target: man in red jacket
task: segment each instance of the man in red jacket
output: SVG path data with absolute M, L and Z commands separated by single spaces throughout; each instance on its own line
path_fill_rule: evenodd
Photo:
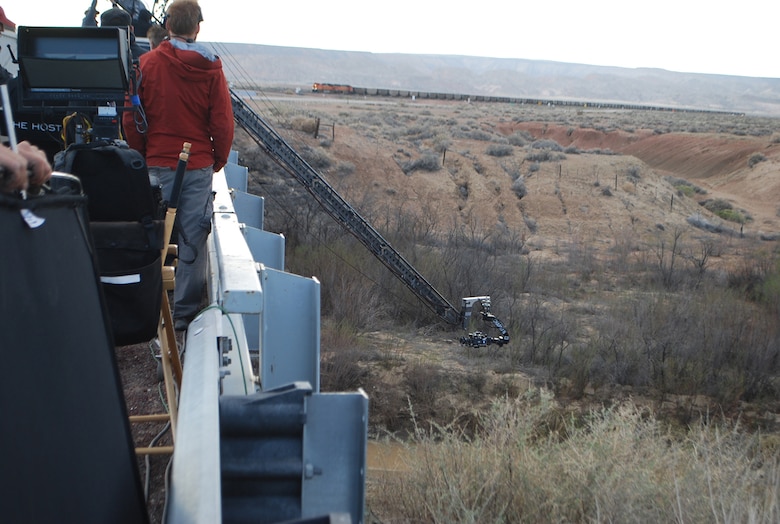
M 151 177 L 156 176 L 162 185 L 164 198 L 169 200 L 179 154 L 185 141 L 192 144 L 187 171 L 184 176 L 177 212 L 179 256 L 174 297 L 174 321 L 176 330 L 183 330 L 199 311 L 206 275 L 206 238 L 210 231 L 212 208 L 212 174 L 226 164 L 233 140 L 234 126 L 230 94 L 220 59 L 207 47 L 195 42 L 203 18 L 197 0 L 176 0 L 168 6 L 166 27 L 170 36 L 155 49 L 142 55 L 140 61 L 141 80 L 137 90 L 143 112 L 128 111 L 123 114 L 123 127 L 128 144 L 145 155 Z

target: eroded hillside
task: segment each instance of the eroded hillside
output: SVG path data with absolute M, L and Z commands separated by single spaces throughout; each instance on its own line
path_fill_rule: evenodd
M 511 127 L 529 131 L 535 136 L 548 136 L 567 147 L 574 146 L 580 149 L 606 148 L 640 160 L 659 175 L 679 177 L 695 183 L 720 198 L 724 198 L 748 213 L 753 218 L 752 228 L 774 232 L 780 231 L 778 216 L 780 197 L 780 178 L 778 171 L 778 159 L 780 155 L 780 144 L 776 135 L 760 136 L 741 136 L 728 133 L 706 132 L 678 132 L 660 133 L 650 130 L 642 130 L 630 133 L 620 130 L 607 132 L 590 129 L 572 129 L 564 126 L 553 126 L 537 123 L 522 123 Z M 751 165 L 751 158 L 759 154 L 763 159 Z
M 780 232 L 778 213 L 780 148 L 772 119 L 747 124 L 741 116 L 642 112 L 611 112 L 565 108 L 532 108 L 514 105 L 326 98 L 321 96 L 301 96 L 279 101 L 284 107 L 285 120 L 276 124 L 284 129 L 294 146 L 316 156 L 326 177 L 353 205 L 373 216 L 383 206 L 412 215 L 425 216 L 440 233 L 456 225 L 486 230 L 487 234 L 520 236 L 535 250 L 573 241 L 608 246 L 618 237 L 628 235 L 638 239 L 662 229 L 691 228 L 688 219 L 695 214 L 729 229 L 742 230 L 746 236 Z M 745 223 L 728 223 L 698 204 L 707 199 L 725 199 L 744 215 Z M 321 118 L 319 139 L 298 130 L 305 119 Z M 679 191 L 679 179 L 689 182 L 698 190 L 692 195 Z
M 410 431 L 413 413 L 441 424 L 474 420 L 468 413 L 485 409 L 494 395 L 517 395 L 539 386 L 552 389 L 561 401 L 612 402 L 619 398 L 646 399 L 682 420 L 715 410 L 743 416 L 747 402 L 767 401 L 766 408 L 751 411 L 750 422 L 775 431 L 780 425 L 776 400 L 779 344 L 775 320 L 780 298 L 770 287 L 780 229 L 777 199 L 778 137 L 775 120 L 724 115 L 610 111 L 456 102 L 290 95 L 272 99 L 273 112 L 260 113 L 449 300 L 486 293 L 513 336 L 509 346 L 477 351 L 458 346 L 454 327 L 450 331 L 358 244 L 342 233 L 329 217 L 318 218 L 318 206 L 293 178 L 282 172 L 241 133 L 236 142 L 253 177 L 249 189 L 267 197 L 266 229 L 284 233 L 288 241 L 288 263 L 297 274 L 314 274 L 323 282 L 323 387 L 341 391 L 363 386 L 371 396 L 371 424 L 376 430 Z

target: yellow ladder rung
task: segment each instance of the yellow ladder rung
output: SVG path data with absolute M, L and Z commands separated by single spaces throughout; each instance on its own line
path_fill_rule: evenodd
M 130 423 L 155 422 L 162 421 L 166 421 L 170 420 L 170 415 L 166 413 L 160 414 L 136 415 L 129 416 Z
M 136 455 L 158 455 L 173 454 L 174 446 L 160 446 L 158 447 L 145 447 L 135 448 Z

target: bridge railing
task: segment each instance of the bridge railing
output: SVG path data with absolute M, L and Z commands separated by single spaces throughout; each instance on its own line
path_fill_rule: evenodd
M 209 305 L 193 320 L 185 336 L 183 383 L 179 401 L 178 430 L 175 444 L 168 521 L 211 523 L 237 519 L 273 522 L 336 515 L 349 516 L 352 523 L 362 523 L 364 512 L 368 400 L 364 392 L 320 393 L 320 283 L 314 278 L 306 278 L 284 272 L 284 236 L 263 231 L 264 199 L 246 192 L 248 171 L 237 164 L 235 153 L 230 164 L 214 175 L 214 212 L 208 244 L 209 267 L 208 284 Z M 269 499 L 269 490 L 277 494 Z

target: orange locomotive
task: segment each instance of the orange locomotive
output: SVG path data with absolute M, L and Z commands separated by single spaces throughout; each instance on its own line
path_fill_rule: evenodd
M 327 92 L 337 93 L 354 94 L 354 88 L 349 85 L 336 84 L 322 83 L 314 83 L 312 88 L 312 92 L 316 92 L 329 93 Z

